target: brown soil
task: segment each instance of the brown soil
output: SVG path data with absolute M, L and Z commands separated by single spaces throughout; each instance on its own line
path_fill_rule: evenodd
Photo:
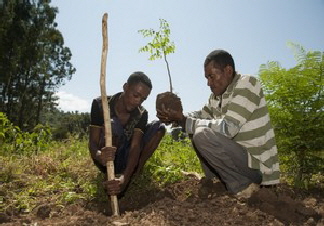
M 51 204 L 49 197 L 28 214 L 18 214 L 7 209 L 7 212 L 0 215 L 0 222 L 3 226 L 24 225 L 36 226 L 51 225 L 59 226 L 74 225 L 82 226 L 105 225 L 139 225 L 143 226 L 160 225 L 168 225 L 172 226 L 187 225 L 193 226 L 218 225 L 319 225 L 324 225 L 324 194 L 320 191 L 315 191 L 309 192 L 294 190 L 283 183 L 275 188 L 262 188 L 249 199 L 246 200 L 238 199 L 225 191 L 223 186 L 220 182 L 216 182 L 206 190 L 201 189 L 201 185 L 197 179 L 193 178 L 189 178 L 188 180 L 170 185 L 166 189 L 151 191 L 141 191 L 131 197 L 126 192 L 126 196 L 119 200 L 121 216 L 111 216 L 110 202 L 102 202 L 95 200 L 88 202 L 81 200 L 73 204 L 64 207 Z
M 175 94 L 170 92 L 165 92 L 157 95 L 156 102 L 156 108 L 157 110 L 161 110 L 163 109 L 162 105 L 164 105 L 164 108 L 167 109 L 169 108 L 178 111 L 183 111 L 182 105 L 180 97 L 177 97 L 179 96 Z

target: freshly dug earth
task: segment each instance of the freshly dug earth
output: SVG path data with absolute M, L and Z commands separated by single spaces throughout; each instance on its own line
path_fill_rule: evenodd
M 101 225 L 136 225 L 140 226 L 163 225 L 177 226 L 182 225 L 197 225 L 201 226 L 210 225 L 316 225 L 324 225 L 324 193 L 320 190 L 309 192 L 294 190 L 283 183 L 275 188 L 263 188 L 254 194 L 251 198 L 246 200 L 238 199 L 225 191 L 224 187 L 219 181 L 215 181 L 211 184 L 203 186 L 197 178 L 188 178 L 188 180 L 169 185 L 164 190 L 144 191 L 139 191 L 138 194 L 130 196 L 127 192 L 125 197 L 119 199 L 119 204 L 121 212 L 120 216 L 111 216 L 110 202 L 101 202 L 94 200 L 90 202 L 80 201 L 64 207 L 55 205 L 50 202 L 50 197 L 42 202 L 30 213 L 25 215 L 15 213 L 8 211 L 0 216 L 0 222 L 3 226 L 24 225 L 30 225 L 34 226 L 49 225 L 63 226 L 70 225 L 86 226 Z M 129 186 L 136 186 L 136 183 Z

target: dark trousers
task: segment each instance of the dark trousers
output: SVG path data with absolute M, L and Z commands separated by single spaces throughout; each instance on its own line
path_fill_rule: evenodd
M 220 177 L 221 181 L 225 184 L 228 191 L 236 193 L 248 187 L 252 183 L 260 184 L 262 181 L 262 175 L 260 171 L 256 169 L 252 169 L 248 167 L 248 158 L 246 149 L 234 141 L 219 133 L 213 131 L 207 127 L 198 127 L 195 132 L 192 139 L 203 169 L 207 178 L 210 179 L 214 177 Z
M 124 171 L 127 165 L 128 159 L 128 155 L 130 150 L 131 140 L 132 139 L 128 140 L 127 139 L 123 132 L 124 132 L 123 126 L 120 123 L 118 119 L 114 118 L 112 120 L 112 132 L 113 136 L 118 137 L 118 142 L 119 144 L 116 153 L 114 162 L 115 174 L 122 174 Z M 142 148 L 144 147 L 146 143 L 150 141 L 153 136 L 161 129 L 164 129 L 165 126 L 158 121 L 154 121 L 148 124 L 147 124 L 142 140 L 142 145 L 141 143 Z M 94 164 L 98 167 L 100 171 L 106 174 L 107 172 L 106 166 L 101 165 L 100 162 L 95 159 L 93 159 Z M 102 139 L 104 140 L 104 136 Z

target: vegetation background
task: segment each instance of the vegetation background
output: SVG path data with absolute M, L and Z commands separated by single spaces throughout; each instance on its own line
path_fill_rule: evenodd
M 0 155 L 0 198 L 1 211 L 11 211 L 12 213 L 29 212 L 36 206 L 40 199 L 50 199 L 63 206 L 78 200 L 106 199 L 101 185 L 102 177 L 91 161 L 87 148 L 87 135 L 89 123 L 89 113 L 65 112 L 58 110 L 54 93 L 66 81 L 71 79 L 76 70 L 70 62 L 72 55 L 54 21 L 57 10 L 46 1 L 28 1 L 5 0 L 0 11 Z M 319 51 L 309 51 L 299 44 L 290 44 L 295 51 L 297 62 L 295 67 L 287 69 L 281 67 L 279 62 L 270 62 L 260 66 L 260 76 L 264 89 L 276 135 L 282 172 L 282 181 L 299 188 L 308 189 L 315 187 L 324 189 L 324 101 L 323 97 L 324 75 L 324 53 Z M 154 189 L 183 179 L 183 171 L 202 173 L 199 162 L 188 138 L 177 140 L 169 134 L 164 137 L 158 149 L 146 165 L 143 174 L 136 177 L 137 189 Z

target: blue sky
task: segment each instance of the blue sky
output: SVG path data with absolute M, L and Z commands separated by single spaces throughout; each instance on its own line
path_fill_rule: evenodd
M 52 0 L 51 5 L 58 7 L 59 11 L 57 15 L 58 29 L 62 32 L 66 46 L 70 47 L 72 54 L 72 63 L 77 70 L 72 79 L 59 89 L 60 103 L 59 107 L 66 111 L 75 111 L 90 112 L 91 103 L 92 99 L 100 95 L 99 79 L 102 44 L 101 21 L 104 13 L 108 12 L 108 32 L 109 42 L 107 64 L 107 94 L 113 94 L 122 90 L 122 86 L 130 74 L 135 71 L 143 71 L 152 79 L 153 89 L 150 96 L 143 104 L 149 112 L 149 120 L 155 119 L 155 99 L 157 94 L 169 90 L 166 66 L 163 60 L 148 61 L 148 53 L 138 53 L 139 48 L 147 43 L 151 39 L 144 39 L 137 31 L 141 29 L 159 29 L 159 19 L 163 18 L 169 22 L 171 30 L 171 39 L 176 45 L 175 53 L 168 55 L 173 83 L 174 91 L 182 98 L 184 111 L 188 112 L 200 109 L 207 101 L 210 91 L 204 76 L 203 63 L 207 54 L 215 49 L 225 49 L 233 55 L 236 65 L 236 70 L 242 74 L 251 74 L 257 76 L 260 65 L 269 61 L 279 61 L 283 67 L 288 68 L 295 66 L 293 51 L 287 46 L 287 42 L 292 42 L 300 44 L 308 50 L 315 50 L 324 51 L 324 0 L 226 0 L 115 0 Z

